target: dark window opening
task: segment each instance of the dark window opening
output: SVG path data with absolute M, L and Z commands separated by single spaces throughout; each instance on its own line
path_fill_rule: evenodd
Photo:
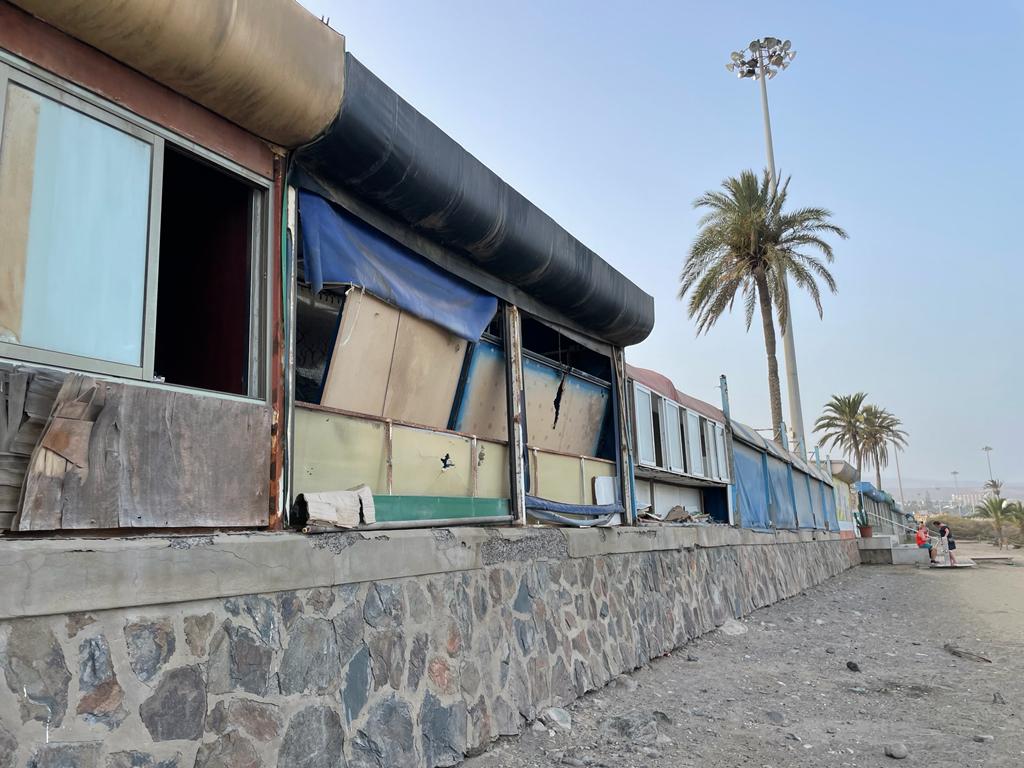
M 667 467 L 664 455 L 661 425 L 661 406 L 660 408 L 661 398 L 652 394 L 652 413 L 654 440 L 655 456 L 655 464 L 662 469 Z
M 699 421 L 700 429 L 700 444 L 705 476 L 712 476 L 710 461 L 706 436 L 706 429 L 707 421 L 702 417 Z
M 680 424 L 679 430 L 681 445 L 682 467 L 682 471 L 686 473 L 691 473 L 691 459 L 689 455 L 689 444 L 687 440 L 687 423 L 686 410 L 681 407 L 678 410 Z
M 560 367 L 581 372 L 607 383 L 611 381 L 612 375 L 610 358 L 591 349 L 561 334 L 543 323 L 528 316 L 521 315 L 522 346 L 524 351 L 556 363 Z
M 250 394 L 250 323 L 252 296 L 252 233 L 253 187 L 230 175 L 167 146 L 164 157 L 154 374 L 168 383 L 241 395 Z
M 341 311 L 345 300 L 345 295 L 326 290 L 315 295 L 309 287 L 299 285 L 296 298 L 295 387 L 295 397 L 300 402 L 320 404 L 328 363 L 333 353 Z

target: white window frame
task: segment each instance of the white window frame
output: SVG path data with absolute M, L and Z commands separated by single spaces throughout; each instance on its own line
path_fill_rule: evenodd
M 640 465 L 651 467 L 657 467 L 656 458 L 655 439 L 653 417 L 653 392 L 634 381 L 634 417 L 637 448 L 637 460 Z M 640 422 L 641 415 L 638 403 L 641 398 L 645 398 L 648 405 L 650 441 L 650 457 L 645 459 Z
M 662 397 L 660 404 L 661 408 L 661 431 L 663 447 L 664 468 L 671 472 L 685 474 L 684 446 L 682 440 L 682 430 L 680 420 L 681 405 Z M 675 447 L 678 454 L 679 464 L 672 464 L 672 434 L 668 427 L 669 423 L 675 425 Z
M 269 210 L 273 182 L 113 103 L 0 49 L 0 138 L 1 142 L 8 87 L 14 83 L 151 145 L 150 192 L 142 337 L 142 357 L 140 365 L 125 364 L 0 341 L 0 359 L 16 362 L 26 362 L 139 381 L 168 388 L 233 399 L 268 401 L 271 385 L 271 309 L 273 305 L 268 254 L 272 233 Z M 213 166 L 219 171 L 238 178 L 252 188 L 249 236 L 250 270 L 249 365 L 248 392 L 243 395 L 157 382 L 154 377 L 155 348 L 164 151 L 171 146 Z
M 701 432 L 700 417 L 696 412 L 686 409 L 687 423 L 686 431 L 688 442 L 690 474 L 695 477 L 707 477 L 706 470 L 701 452 L 700 436 Z
M 715 437 L 719 470 L 718 477 L 724 481 L 729 481 L 729 466 L 727 444 L 727 440 L 724 427 L 716 422 L 713 425 Z

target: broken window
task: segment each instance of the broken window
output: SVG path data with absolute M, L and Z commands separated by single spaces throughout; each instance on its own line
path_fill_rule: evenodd
M 173 138 L 106 109 L 99 101 L 79 97 L 0 63 L 3 116 L 0 137 L 0 355 L 91 372 L 158 381 L 246 396 L 262 396 L 264 331 L 260 223 L 267 182 L 239 176 L 173 148 Z
M 254 336 L 259 339 L 259 315 L 251 310 L 259 305 L 259 280 L 254 280 L 253 267 L 254 241 L 258 241 L 260 193 L 249 184 L 193 156 L 168 148 L 164 154 L 154 370 L 155 377 L 172 384 L 243 395 L 258 387 L 252 379 L 259 367 L 250 357 Z
M 728 463 L 726 445 L 726 439 L 724 427 L 714 424 L 714 430 L 719 472 L 718 477 L 723 480 L 729 480 Z

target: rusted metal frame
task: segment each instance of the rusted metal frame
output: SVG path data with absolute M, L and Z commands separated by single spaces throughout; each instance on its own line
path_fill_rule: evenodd
M 477 498 L 478 486 L 478 441 L 475 435 L 470 438 L 470 497 Z
M 295 365 L 297 298 L 297 271 L 295 245 L 297 234 L 297 194 L 295 188 L 289 185 L 285 177 L 286 201 L 284 214 L 286 221 L 285 236 L 283 240 L 285 267 L 281 272 L 287 298 L 285 302 L 283 375 L 284 379 L 284 406 L 282 414 L 284 425 L 284 452 L 282 477 L 284 504 L 284 513 L 286 520 L 290 512 L 294 483 L 295 432 L 294 427 L 295 397 Z
M 393 421 L 385 420 L 386 477 L 386 481 L 387 495 L 393 495 Z
M 528 473 L 526 455 L 527 433 L 524 380 L 522 361 L 522 341 L 519 311 L 516 306 L 505 303 L 503 307 L 504 339 L 506 382 L 510 485 L 510 509 L 516 525 L 526 526 L 526 497 L 528 486 Z
M 613 420 L 616 432 L 616 461 L 619 484 L 618 490 L 622 502 L 626 524 L 635 525 L 636 519 L 633 492 L 633 475 L 631 457 L 631 431 L 628 417 L 629 409 L 626 400 L 627 380 L 623 348 L 614 348 L 612 352 L 613 387 Z

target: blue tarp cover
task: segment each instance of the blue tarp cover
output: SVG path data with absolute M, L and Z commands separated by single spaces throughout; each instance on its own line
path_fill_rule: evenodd
M 839 531 L 840 527 L 837 514 L 835 494 L 834 489 L 830 486 L 822 484 L 821 489 L 823 493 L 823 497 L 825 512 L 825 517 L 830 531 Z
M 771 492 L 771 502 L 775 519 L 775 528 L 780 529 L 796 529 L 798 525 L 791 480 L 791 466 L 772 456 L 768 456 L 767 461 Z
M 734 440 L 733 445 L 734 471 L 741 525 L 745 528 L 766 529 L 770 528 L 770 519 L 768 505 L 768 493 L 762 453 Z
M 798 524 L 800 528 L 812 529 L 817 527 L 814 512 L 809 476 L 800 471 L 793 469 L 793 482 L 796 505 Z
M 356 217 L 333 206 L 322 198 L 308 191 L 299 190 L 299 198 L 305 279 L 317 293 L 327 284 L 348 284 L 360 286 L 373 295 L 416 316 L 434 323 L 467 340 L 477 341 L 497 311 L 497 299 L 437 267 Z

